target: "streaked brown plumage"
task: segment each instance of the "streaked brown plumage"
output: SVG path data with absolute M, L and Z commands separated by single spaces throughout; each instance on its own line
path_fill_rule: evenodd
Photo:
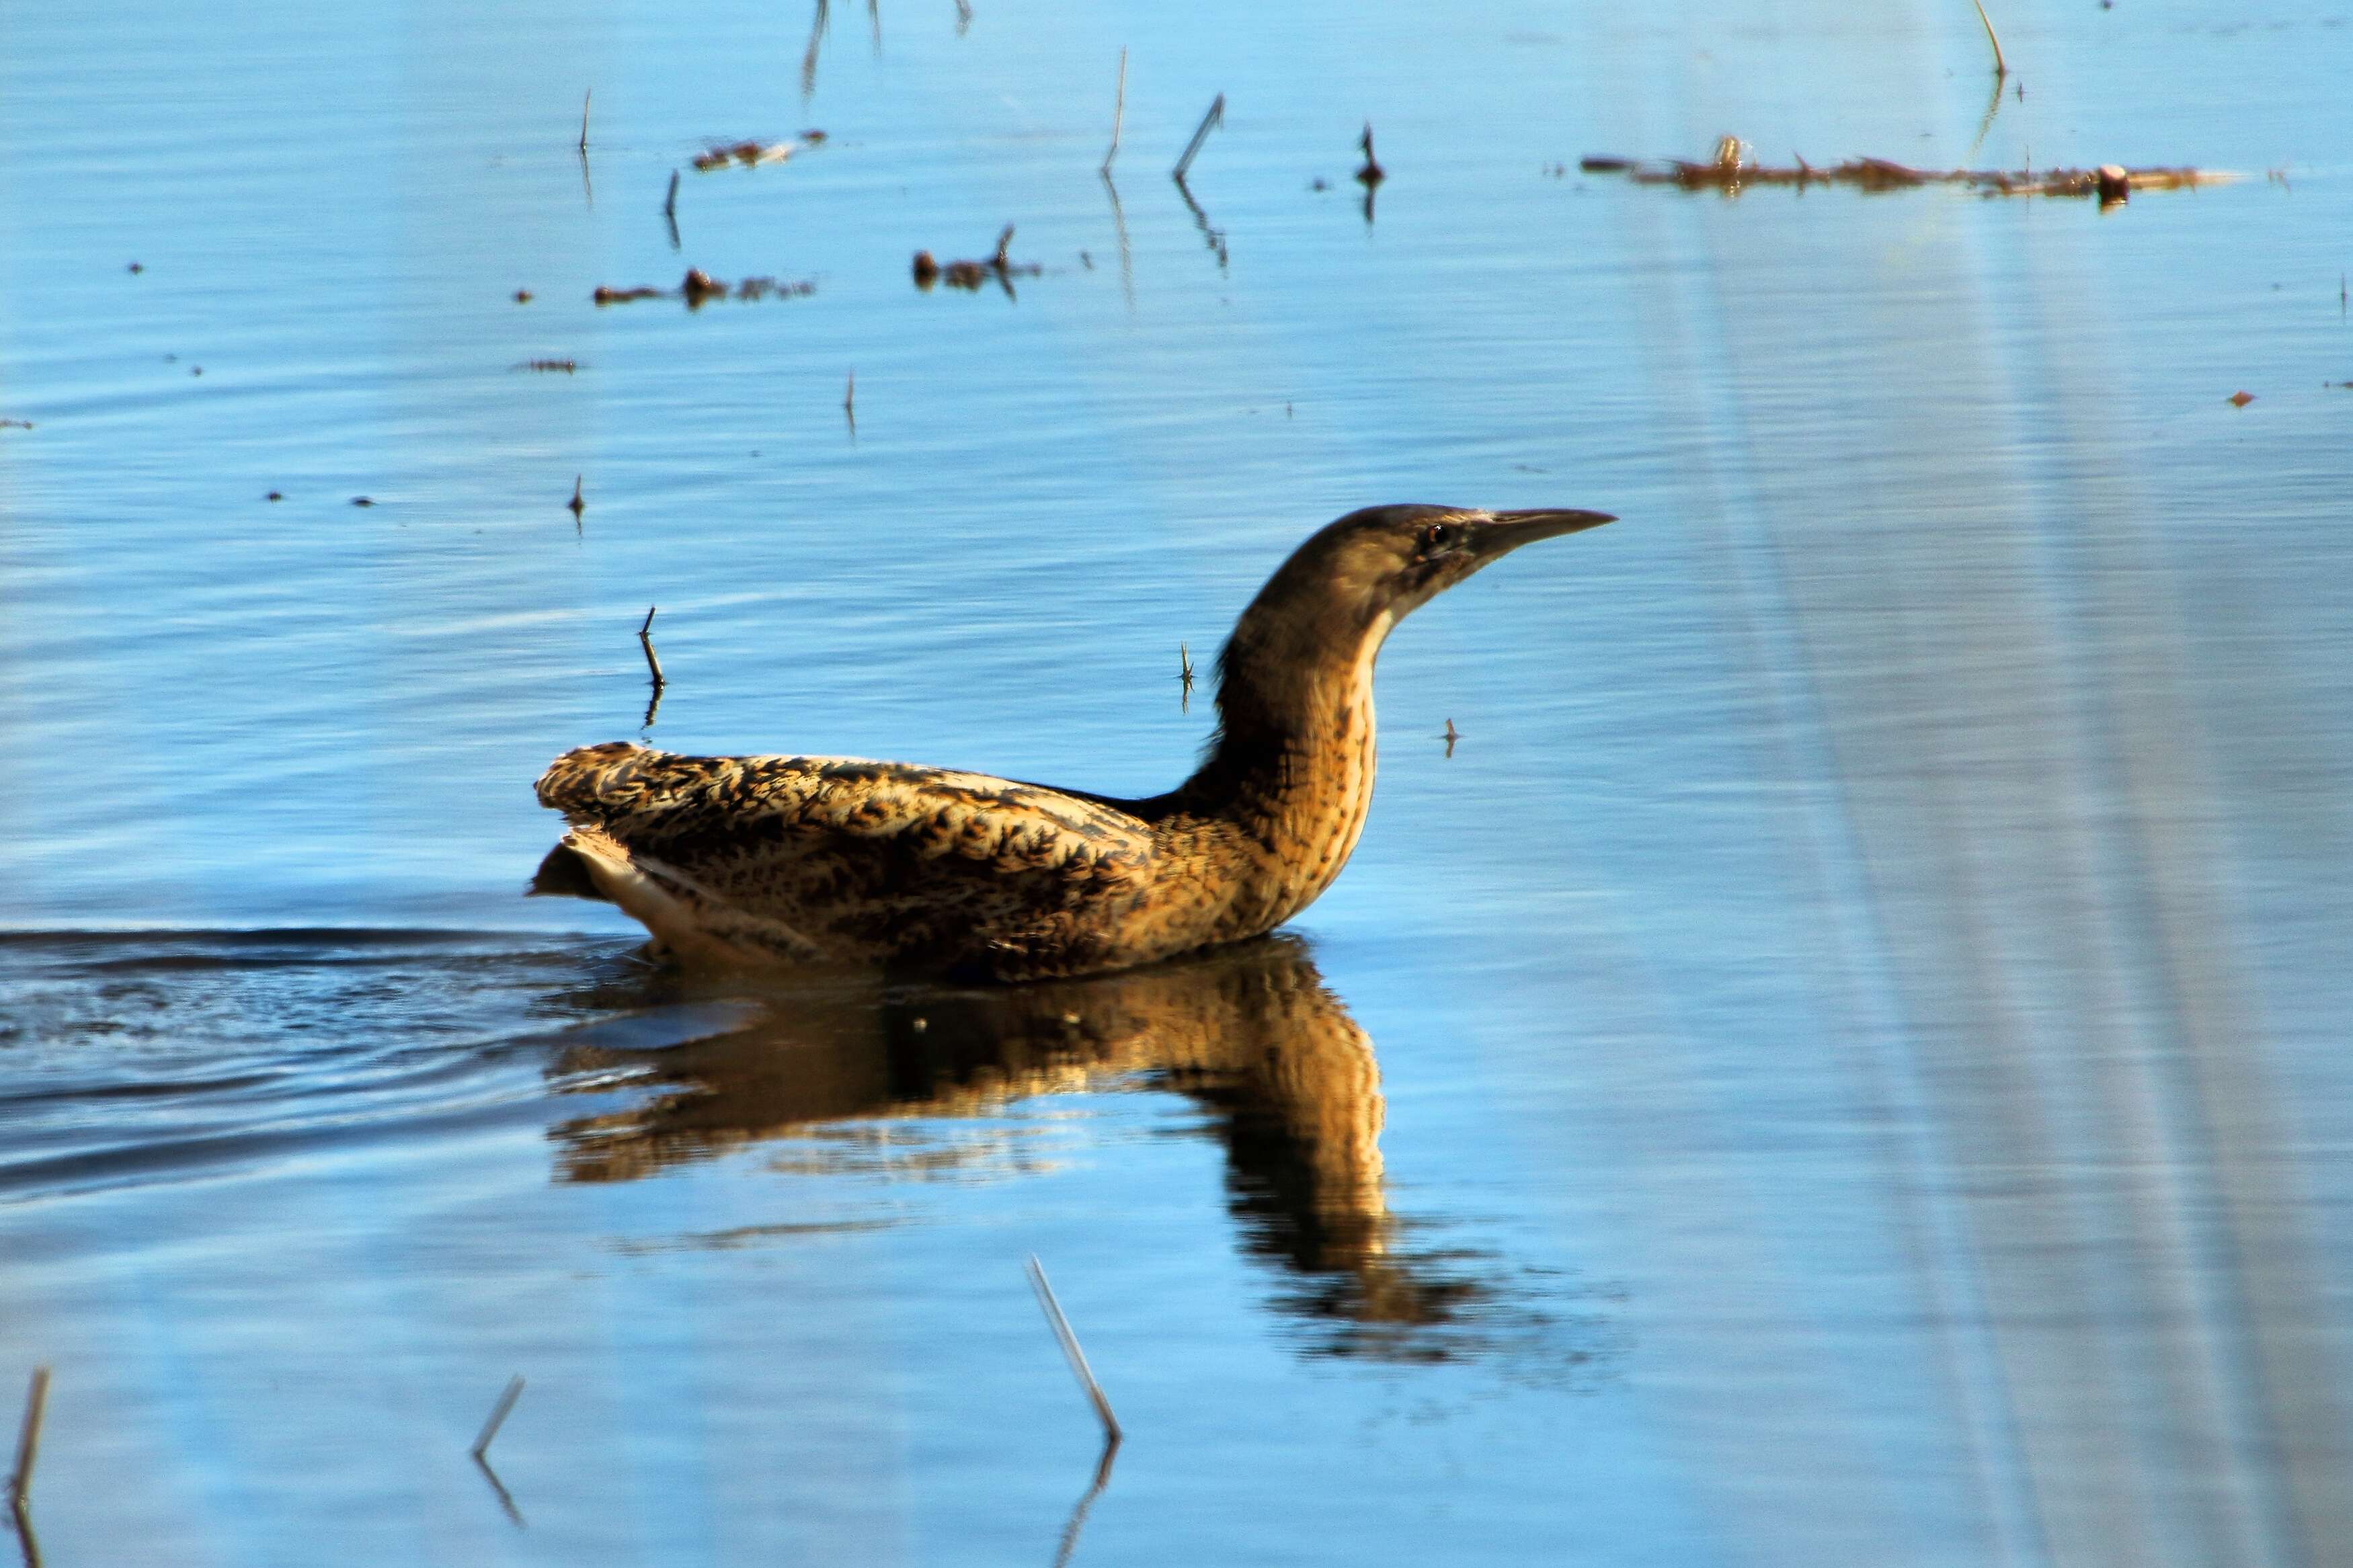
M 582 748 L 557 759 L 537 783 L 540 802 L 565 813 L 572 829 L 542 867 L 535 889 L 608 898 L 648 926 L 659 944 L 692 962 L 851 963 L 1026 979 L 1110 970 L 1267 932 L 1307 906 L 1338 876 L 1363 829 L 1375 773 L 1372 668 L 1388 632 L 1409 611 L 1521 544 L 1612 521 L 1607 514 L 1574 510 L 1482 511 L 1430 506 L 1390 506 L 1353 512 L 1314 534 L 1282 565 L 1244 612 L 1219 662 L 1219 730 L 1199 769 L 1174 792 L 1133 801 L 907 764 L 839 758 L 678 756 L 620 742 Z

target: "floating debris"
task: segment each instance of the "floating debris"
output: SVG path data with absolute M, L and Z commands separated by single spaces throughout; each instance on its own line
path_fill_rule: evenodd
M 2242 408 L 2255 400 L 2254 395 L 2243 390 L 2238 390 L 2229 396 L 2225 401 L 2237 407 Z
M 584 476 L 576 475 L 575 489 L 567 505 L 567 509 L 572 512 L 575 519 L 575 526 L 579 526 L 585 509 L 582 483 Z
M 372 498 L 365 495 L 353 497 L 350 505 L 358 508 L 372 508 L 376 504 Z
M 33 421 L 12 418 L 0 418 L 0 428 L 17 428 L 30 431 L 36 427 Z
M 1830 165 L 1814 165 L 1799 157 L 1790 167 L 1755 163 L 1739 139 L 1728 136 L 1720 139 L 1714 156 L 1703 163 L 1673 159 L 1643 162 L 1619 156 L 1587 156 L 1577 165 L 1584 174 L 1620 174 L 1636 184 L 1672 185 L 1687 191 L 1714 190 L 1731 196 L 1750 186 L 1845 185 L 1873 194 L 1938 184 L 1962 185 L 1988 196 L 2097 197 L 2105 206 L 2123 201 L 2133 191 L 2182 189 L 2231 182 L 2240 175 L 2189 167 L 2128 168 L 2118 164 L 2038 171 L 1926 170 L 1879 158 L 1864 157 Z
M 1368 121 L 1365 124 L 1359 144 L 1366 161 L 1354 176 L 1356 182 L 1368 187 L 1377 186 L 1386 179 L 1386 172 L 1376 157 L 1374 151 L 1373 130 Z
M 808 280 L 784 280 L 765 276 L 746 278 L 733 283 L 715 279 L 700 268 L 689 268 L 677 291 L 667 291 L 649 287 L 618 289 L 600 285 L 592 294 L 593 302 L 600 306 L 656 298 L 676 298 L 683 300 L 690 309 L 698 309 L 710 300 L 732 297 L 740 300 L 755 300 L 774 297 L 804 297 L 815 293 L 815 283 Z
M 512 297 L 515 302 L 520 304 L 531 302 L 534 297 L 532 291 L 527 289 L 517 289 L 514 292 Z
M 516 371 L 574 374 L 578 370 L 577 361 L 568 359 L 533 359 L 520 363 L 511 368 Z
M 822 143 L 827 134 L 820 130 L 804 131 L 794 140 L 765 143 L 754 140 L 712 145 L 706 152 L 694 157 L 691 163 L 700 172 L 709 172 L 735 164 L 747 168 L 786 161 L 797 151 Z
M 993 278 L 1011 294 L 1010 279 L 1016 276 L 1036 276 L 1043 270 L 1039 264 L 1015 264 L 1009 260 L 1008 247 L 1016 227 L 1008 224 L 1000 232 L 993 257 L 986 260 L 956 260 L 941 265 L 927 249 L 916 252 L 912 264 L 912 275 L 918 289 L 930 289 L 935 282 L 944 281 L 950 287 L 976 290 Z
M 815 293 L 814 282 L 807 280 L 786 281 L 770 277 L 756 277 L 739 280 L 735 286 L 734 298 L 744 300 L 757 300 L 772 295 L 786 297 L 804 297 Z
M 134 276 L 144 272 L 143 265 L 138 261 L 134 260 L 127 264 L 127 271 Z
M 271 502 L 278 502 L 282 500 L 284 497 L 282 492 L 274 489 L 266 493 L 265 500 Z

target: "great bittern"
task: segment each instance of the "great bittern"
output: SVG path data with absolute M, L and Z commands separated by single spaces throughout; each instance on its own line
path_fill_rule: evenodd
M 566 752 L 536 782 L 539 801 L 564 813 L 572 828 L 542 865 L 533 890 L 607 899 L 646 925 L 658 946 L 698 963 L 849 963 L 1021 980 L 1120 968 L 1267 932 L 1309 905 L 1339 875 L 1366 822 L 1375 775 L 1374 663 L 1388 631 L 1416 607 L 1522 544 L 1613 521 L 1608 513 L 1562 510 L 1494 511 L 1398 504 L 1356 511 L 1322 529 L 1293 552 L 1246 608 L 1219 660 L 1219 727 L 1197 772 L 1171 793 L 1134 801 L 897 763 L 826 757 L 689 757 L 614 742 Z

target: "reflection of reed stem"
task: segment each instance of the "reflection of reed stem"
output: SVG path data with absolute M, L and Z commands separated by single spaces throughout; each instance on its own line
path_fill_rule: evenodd
M 1092 1508 L 1109 1482 L 1120 1440 L 1114 1436 L 1106 1441 L 1089 1489 L 1075 1506 L 1062 1533 L 1052 1568 L 1065 1568 L 1073 1554 L 1081 1531 Z

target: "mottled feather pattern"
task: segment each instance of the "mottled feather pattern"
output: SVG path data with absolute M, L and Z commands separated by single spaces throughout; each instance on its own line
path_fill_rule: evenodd
M 1074 910 L 1096 921 L 1118 912 L 1149 880 L 1154 853 L 1150 828 L 1113 807 L 1003 778 L 856 758 L 685 756 L 611 742 L 560 756 L 537 783 L 538 798 L 665 881 L 689 883 L 712 900 L 793 928 L 839 960 L 979 968 L 994 973 L 1060 972 L 1057 952 L 1083 968 L 1101 949 Z

